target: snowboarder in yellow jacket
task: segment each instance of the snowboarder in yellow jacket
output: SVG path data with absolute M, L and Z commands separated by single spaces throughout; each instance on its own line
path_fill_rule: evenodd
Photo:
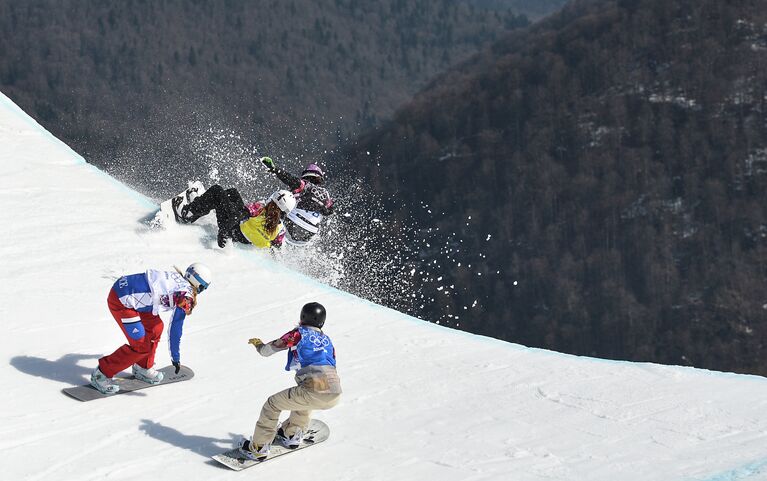
M 285 233 L 282 218 L 295 208 L 296 200 L 293 194 L 286 190 L 277 190 L 267 200 L 245 204 L 239 192 L 235 188 L 225 189 L 219 185 L 213 185 L 191 203 L 182 207 L 176 218 L 182 223 L 192 223 L 212 210 L 216 210 L 216 217 L 219 230 L 217 240 L 219 246 L 224 247 L 228 238 L 240 243 L 253 245 L 260 248 L 281 247 Z

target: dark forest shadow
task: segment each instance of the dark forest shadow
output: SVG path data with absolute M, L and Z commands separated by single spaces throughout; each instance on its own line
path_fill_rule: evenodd
M 68 384 L 75 385 L 87 383 L 93 370 L 98 365 L 95 363 L 89 367 L 79 366 L 79 361 L 90 359 L 99 359 L 103 355 L 75 354 L 67 354 L 54 361 L 31 356 L 15 356 L 10 360 L 10 364 L 18 370 L 24 373 L 37 377 L 41 377 Z
M 221 439 L 203 436 L 185 434 L 175 429 L 147 419 L 142 419 L 142 423 L 139 429 L 154 438 L 167 443 L 193 452 L 207 458 L 233 448 L 235 443 L 243 436 L 231 433 L 229 438 Z

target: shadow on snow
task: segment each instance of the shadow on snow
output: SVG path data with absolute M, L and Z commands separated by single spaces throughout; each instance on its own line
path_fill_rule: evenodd
M 96 364 L 90 367 L 85 367 L 78 364 L 81 360 L 92 359 L 99 359 L 103 355 L 75 354 L 66 354 L 57 360 L 51 361 L 46 359 L 30 356 L 15 356 L 10 360 L 10 364 L 18 370 L 23 373 L 56 381 L 68 384 L 75 385 L 87 383 L 91 373 L 96 366 Z
M 187 435 L 175 429 L 147 419 L 142 419 L 139 429 L 154 438 L 180 448 L 186 449 L 207 458 L 227 450 L 233 448 L 236 442 L 241 439 L 241 435 L 230 433 L 228 438 L 223 439 L 196 435 Z

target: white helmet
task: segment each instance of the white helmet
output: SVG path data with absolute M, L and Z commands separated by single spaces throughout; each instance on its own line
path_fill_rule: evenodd
M 183 277 L 196 289 L 197 293 L 200 293 L 209 287 L 212 280 L 212 273 L 209 267 L 201 263 L 192 263 L 186 270 Z
M 290 191 L 284 190 L 279 190 L 270 195 L 269 201 L 273 202 L 279 207 L 281 211 L 287 214 L 293 210 L 296 206 L 296 199 Z

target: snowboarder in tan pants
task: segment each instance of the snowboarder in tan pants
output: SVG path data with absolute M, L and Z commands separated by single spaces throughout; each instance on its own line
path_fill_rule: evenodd
M 280 351 L 288 350 L 288 358 L 286 370 L 297 370 L 295 378 L 297 386 L 286 389 L 269 397 L 263 406 L 251 440 L 244 439 L 239 448 L 244 457 L 257 461 L 266 459 L 272 442 L 275 441 L 292 450 L 298 447 L 309 424 L 312 411 L 330 409 L 339 403 L 341 392 L 340 381 L 336 371 L 335 351 L 331 340 L 322 330 L 326 316 L 325 308 L 320 303 L 312 302 L 303 306 L 299 326 L 279 338 L 265 344 L 257 337 L 249 340 L 263 357 L 269 356 Z M 278 427 L 280 412 L 291 410 L 290 418 Z

